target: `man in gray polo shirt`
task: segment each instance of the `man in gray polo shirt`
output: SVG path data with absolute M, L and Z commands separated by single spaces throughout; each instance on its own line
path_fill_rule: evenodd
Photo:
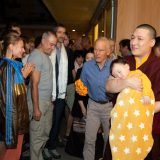
M 27 98 L 28 96 L 28 103 L 31 122 L 30 120 L 30 152 L 31 160 L 43 160 L 42 154 L 42 150 L 45 144 L 48 139 L 50 130 L 51 129 L 52 121 L 53 106 L 51 104 L 51 100 L 53 84 L 53 70 L 51 61 L 49 57 L 49 56 L 54 49 L 57 42 L 57 39 L 55 34 L 51 32 L 46 32 L 42 35 L 42 39 L 40 44 L 30 55 L 28 59 L 28 62 L 35 64 L 35 70 L 32 72 L 31 76 L 31 80 L 28 89 Z

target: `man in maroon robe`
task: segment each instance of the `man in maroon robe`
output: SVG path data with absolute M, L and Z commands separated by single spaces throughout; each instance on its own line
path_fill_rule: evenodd
M 152 149 L 150 153 L 146 158 L 146 160 L 158 160 L 158 158 L 160 158 L 160 110 L 160 59 L 159 59 L 153 54 L 152 49 L 155 43 L 156 31 L 153 27 L 147 24 L 144 24 L 137 26 L 131 37 L 131 41 L 130 43 L 133 56 L 125 57 L 128 62 L 131 70 L 139 69 L 140 70 L 147 75 L 151 82 L 153 91 L 155 96 L 156 105 L 155 106 L 155 113 L 153 123 L 153 132 L 154 143 Z M 126 80 L 119 80 L 115 79 L 112 77 L 110 77 L 106 84 L 106 88 L 107 92 L 116 93 L 120 92 L 122 90 L 127 87 L 131 87 L 132 88 L 140 91 L 143 89 L 141 83 L 140 79 L 137 78 L 137 75 L 136 77 L 132 77 Z

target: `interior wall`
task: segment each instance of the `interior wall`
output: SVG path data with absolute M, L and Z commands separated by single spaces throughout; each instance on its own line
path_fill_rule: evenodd
M 160 35 L 160 20 L 159 22 L 160 14 L 160 0 L 118 0 L 117 17 L 116 36 L 117 52 L 119 48 L 118 44 L 121 39 L 128 38 L 130 39 L 132 33 L 136 26 L 145 23 L 147 23 L 153 26 L 157 31 L 157 35 Z
M 68 32 L 68 30 L 66 31 L 69 33 L 70 39 L 76 40 L 77 39 L 80 37 L 82 37 L 82 34 L 80 34 L 76 31 L 74 32 L 72 31 Z
M 106 11 L 106 34 L 105 34 L 107 38 L 110 38 L 111 32 L 111 15 L 112 15 L 111 11 L 111 7 L 109 8 L 107 8 Z

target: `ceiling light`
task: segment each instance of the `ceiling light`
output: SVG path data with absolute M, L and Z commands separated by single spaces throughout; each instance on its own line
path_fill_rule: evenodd
M 75 29 L 71 30 L 74 32 L 75 32 Z
M 104 32 L 104 30 L 101 31 Z

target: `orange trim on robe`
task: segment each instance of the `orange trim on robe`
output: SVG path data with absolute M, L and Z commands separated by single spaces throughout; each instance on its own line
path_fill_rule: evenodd
M 141 60 L 135 57 L 136 65 L 136 69 L 140 67 L 142 64 L 146 62 L 149 56 L 149 54 L 148 54 L 141 59 Z

